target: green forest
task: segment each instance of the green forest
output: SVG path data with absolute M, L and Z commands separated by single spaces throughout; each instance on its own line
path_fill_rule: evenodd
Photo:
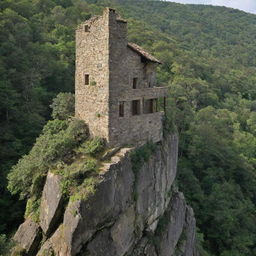
M 57 129 L 65 129 L 65 137 L 61 143 L 73 146 L 77 143 L 70 140 L 69 135 L 76 129 L 83 129 L 79 123 L 69 124 L 65 121 L 51 121 L 51 108 L 53 99 L 61 92 L 74 92 L 75 49 L 74 34 L 77 25 L 94 15 L 100 15 L 104 7 L 109 6 L 115 8 L 128 22 L 129 40 L 148 50 L 164 63 L 158 68 L 158 84 L 169 88 L 166 123 L 165 128 L 167 132 L 177 132 L 180 138 L 178 172 L 178 186 L 194 209 L 197 221 L 197 230 L 198 247 L 202 256 L 256 256 L 256 91 L 256 16 L 238 10 L 222 7 L 186 5 L 160 1 L 110 0 L 2 0 L 0 6 L 0 179 L 0 255 L 8 255 L 9 240 L 23 219 L 28 192 L 26 185 L 21 182 L 29 175 L 21 170 L 17 174 L 11 170 L 21 157 L 28 153 L 36 142 L 40 147 L 40 139 L 54 134 Z M 15 175 L 20 177 L 20 184 L 14 184 Z M 33 153 L 36 160 L 36 145 Z M 61 139 L 56 137 L 56 143 Z

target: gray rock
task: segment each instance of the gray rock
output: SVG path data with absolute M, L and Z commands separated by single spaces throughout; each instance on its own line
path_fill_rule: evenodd
M 44 187 L 41 201 L 40 212 L 40 225 L 43 231 L 46 235 L 49 235 L 58 226 L 60 217 L 61 217 L 63 204 L 63 196 L 61 192 L 60 181 L 61 183 L 61 177 L 50 172 L 49 172 L 47 176 L 46 182 Z
M 115 223 L 111 229 L 111 237 L 113 241 L 113 243 L 116 249 L 117 255 L 121 256 L 128 252 L 134 242 L 135 239 L 134 234 L 135 230 L 134 229 L 135 214 L 134 210 L 134 206 L 132 205 L 131 207 L 127 209 L 127 211 L 122 214 Z
M 193 209 L 189 206 L 187 206 L 186 217 L 186 243 L 185 247 L 184 256 L 191 256 L 195 255 L 196 249 L 195 244 L 196 246 L 196 221 L 194 215 Z
M 135 187 L 137 198 L 136 205 L 139 225 L 143 231 L 145 225 L 154 232 L 154 224 L 157 219 L 163 214 L 167 207 L 169 203 L 171 186 L 175 178 L 177 169 L 176 166 L 177 162 L 177 158 L 178 138 L 175 134 L 166 138 L 166 142 L 150 157 L 149 161 L 144 164 L 138 174 L 136 182 L 136 189 Z
M 41 216 L 45 232 L 50 234 L 49 230 L 53 231 L 51 236 L 45 241 L 37 255 L 41 256 L 54 250 L 55 255 L 66 256 L 88 255 L 93 256 L 182 256 L 197 256 L 195 244 L 195 220 L 192 209 L 186 205 L 183 194 L 174 189 L 173 184 L 176 174 L 178 140 L 177 136 L 173 135 L 167 137 L 165 142 L 157 148 L 150 158 L 134 176 L 130 154 L 133 149 L 123 148 L 114 155 L 109 162 L 105 163 L 101 170 L 98 183 L 94 193 L 89 195 L 86 199 L 81 199 L 77 201 L 70 201 L 64 212 L 63 223 L 55 230 L 50 226 L 57 222 L 55 216 L 61 200 L 53 199 L 53 209 L 44 209 Z M 51 193 L 56 187 L 55 178 L 47 177 L 44 193 L 42 206 L 49 203 Z M 55 187 L 50 190 L 50 186 Z
M 66 244 L 70 250 L 67 255 L 75 255 L 80 251 L 84 244 L 86 244 L 96 232 L 98 230 L 105 226 L 111 225 L 126 208 L 130 205 L 132 201 L 134 177 L 131 167 L 131 162 L 129 156 L 130 149 L 122 149 L 118 157 L 112 158 L 112 163 L 108 164 L 103 170 L 101 174 L 101 180 L 97 187 L 95 194 L 91 195 L 87 200 L 81 200 L 69 203 L 64 215 L 64 219 L 63 223 L 64 229 L 61 243 Z M 57 252 L 61 254 L 62 248 Z
M 109 229 L 105 229 L 98 233 L 94 240 L 88 244 L 87 249 L 87 254 L 91 256 L 109 256 L 118 255 L 113 243 L 112 243 L 110 231 Z
M 166 226 L 162 227 L 165 230 L 163 230 L 158 238 L 159 240 L 159 247 L 158 252 L 159 256 L 169 256 L 173 255 L 176 246 L 178 241 L 179 241 L 181 235 L 185 224 L 186 204 L 184 197 L 182 193 L 178 192 L 179 193 L 174 194 L 172 199 L 170 202 L 169 207 L 166 212 L 164 217 Z
M 19 228 L 13 238 L 16 243 L 17 241 L 18 246 L 19 246 L 25 249 L 27 254 L 30 256 L 32 256 L 36 254 L 36 251 L 39 245 L 41 237 L 41 230 L 39 226 L 39 225 L 29 218 L 22 224 L 21 224 Z

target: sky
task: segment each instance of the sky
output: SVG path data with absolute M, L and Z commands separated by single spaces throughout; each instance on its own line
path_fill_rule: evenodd
M 170 1 L 180 3 L 199 4 L 206 4 L 223 6 L 230 7 L 242 10 L 248 12 L 256 14 L 256 0 L 168 0 Z

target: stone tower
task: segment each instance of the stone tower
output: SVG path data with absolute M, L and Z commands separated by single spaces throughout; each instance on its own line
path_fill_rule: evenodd
M 76 103 L 75 107 L 76 117 L 82 119 L 88 124 L 91 135 L 105 137 L 110 146 L 116 146 L 128 144 L 140 144 L 150 140 L 157 142 L 162 140 L 162 124 L 163 112 L 158 112 L 157 105 L 158 98 L 167 96 L 167 88 L 155 87 L 156 83 L 155 79 L 156 67 L 160 62 L 154 57 L 135 44 L 128 43 L 127 38 L 127 23 L 116 13 L 114 9 L 106 8 L 101 16 L 96 16 L 87 21 L 79 26 L 76 32 L 76 60 L 75 91 Z

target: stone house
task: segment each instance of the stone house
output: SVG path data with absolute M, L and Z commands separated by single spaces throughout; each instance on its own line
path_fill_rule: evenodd
M 162 140 L 163 132 L 162 121 L 164 113 L 158 110 L 158 99 L 163 97 L 163 103 L 167 94 L 167 88 L 160 87 L 156 87 L 156 68 L 160 61 L 135 44 L 127 42 L 127 22 L 120 17 L 114 9 L 106 8 L 101 16 L 95 16 L 90 19 L 79 26 L 76 31 L 76 63 L 75 86 L 75 97 L 76 101 L 75 106 L 76 117 L 80 118 L 88 124 L 91 135 L 96 136 L 104 137 L 110 146 L 118 146 L 128 144 L 141 144 L 150 140 L 157 142 Z

